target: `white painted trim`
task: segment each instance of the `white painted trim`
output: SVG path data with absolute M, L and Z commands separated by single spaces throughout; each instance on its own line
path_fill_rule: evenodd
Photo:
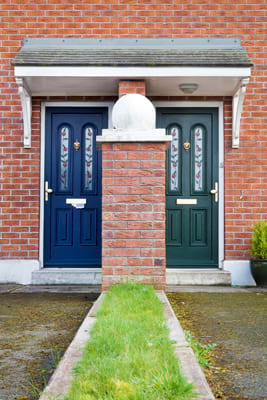
M 18 86 L 18 92 L 20 96 L 21 101 L 23 118 L 24 132 L 24 148 L 31 148 L 31 126 L 32 108 L 32 104 L 31 93 L 24 79 L 22 78 L 16 78 L 16 82 Z
M 132 129 L 102 129 L 102 135 L 96 137 L 97 143 L 135 142 L 171 142 L 173 138 L 169 135 L 166 135 L 166 129 L 146 129 L 142 130 Z
M 249 82 L 249 78 L 243 78 L 245 79 L 241 79 L 239 86 L 232 99 L 232 148 L 239 148 L 239 143 L 240 127 L 241 117 L 246 90 L 246 88 Z
M 109 128 L 112 128 L 112 110 L 115 103 L 116 102 L 108 101 L 71 101 L 65 100 L 67 101 L 48 101 L 41 103 L 46 107 L 107 107 L 108 109 L 108 124 Z
M 56 66 L 58 67 L 50 66 L 15 66 L 15 76 L 18 77 L 66 77 L 118 77 L 120 78 L 125 77 L 129 78 L 136 77 L 134 78 L 140 77 L 144 78 L 149 77 L 239 77 L 241 78 L 251 76 L 251 68 L 205 67 L 109 67 L 111 66 L 103 67 L 87 67 L 89 66 L 82 67 Z
M 152 102 L 156 108 L 162 107 L 171 108 L 171 107 L 176 108 L 182 107 L 186 108 L 198 108 L 202 107 L 211 108 L 218 108 L 222 105 L 223 107 L 223 102 L 221 101 L 153 101 L 152 99 Z
M 0 260 L 0 283 L 8 283 L 25 284 L 23 285 L 31 284 L 31 280 L 32 272 L 39 269 L 39 260 L 24 259 L 26 260 L 17 259 L 19 260 L 13 259 L 11 260 Z
M 218 108 L 219 136 L 219 267 L 223 269 L 224 251 L 224 149 L 223 114 L 223 102 L 207 101 L 183 101 L 179 102 L 175 101 L 163 101 L 157 102 L 157 101 L 153 103 L 155 107 L 191 107 L 211 107 Z M 114 103 L 112 102 L 73 102 L 63 101 L 59 102 L 55 101 L 41 103 L 41 151 L 40 184 L 40 233 L 39 248 L 40 268 L 43 268 L 43 239 L 44 209 L 44 204 L 42 200 L 44 197 L 44 161 L 45 139 L 45 117 L 46 107 L 98 107 L 108 107 L 109 119 L 109 127 L 112 128 L 112 121 L 111 116 Z
M 46 103 L 42 102 L 41 105 L 41 130 L 40 147 L 41 145 L 40 154 L 40 214 L 39 237 L 39 257 L 40 269 L 43 268 L 43 260 L 44 250 L 43 246 L 44 240 L 44 181 L 45 159 L 45 121 L 46 107 Z
M 41 103 L 41 139 L 40 160 L 41 158 L 40 167 L 40 219 L 39 242 L 39 265 L 41 270 L 43 267 L 43 258 L 44 254 L 43 252 L 44 230 L 44 182 L 45 160 L 45 124 L 46 108 L 49 107 L 104 107 L 108 107 L 108 127 L 111 128 L 112 126 L 112 110 L 115 102 L 102 102 L 104 101 L 94 102 L 87 101 L 83 102 L 63 101 L 47 101 Z
M 224 259 L 224 107 L 223 102 L 219 102 L 218 109 L 218 121 L 219 137 L 218 144 L 219 150 L 218 158 L 219 167 L 218 171 L 219 183 L 219 202 L 218 211 L 219 225 L 218 240 L 219 262 L 219 268 L 224 270 L 223 265 Z
M 183 107 L 186 108 L 198 108 L 202 107 L 209 108 L 218 108 L 218 145 L 219 149 L 218 160 L 219 187 L 219 194 L 218 217 L 218 252 L 219 268 L 224 270 L 224 203 L 224 121 L 223 106 L 223 102 L 219 101 L 155 101 L 153 103 L 156 108 L 162 107 L 175 108 Z
M 248 260 L 225 260 L 224 263 L 224 269 L 230 272 L 231 272 L 232 280 L 232 285 L 235 286 L 256 286 L 255 280 L 252 276 L 250 269 L 250 261 Z

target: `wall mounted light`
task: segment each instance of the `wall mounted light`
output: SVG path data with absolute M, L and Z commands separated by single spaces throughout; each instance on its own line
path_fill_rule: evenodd
M 183 93 L 187 94 L 191 94 L 195 92 L 198 88 L 198 84 L 192 83 L 183 83 L 185 84 L 181 84 L 180 83 L 179 88 Z

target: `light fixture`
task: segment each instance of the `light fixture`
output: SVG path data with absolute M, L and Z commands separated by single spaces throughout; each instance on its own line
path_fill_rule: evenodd
M 198 84 L 192 83 L 184 83 L 179 85 L 179 89 L 184 93 L 187 94 L 191 94 L 195 92 L 198 88 Z

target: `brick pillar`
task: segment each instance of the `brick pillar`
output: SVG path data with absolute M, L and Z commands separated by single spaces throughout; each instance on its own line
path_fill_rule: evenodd
M 145 81 L 129 80 L 121 80 L 119 83 L 119 98 L 122 96 L 126 94 L 135 93 L 140 94 L 144 96 L 146 95 L 146 90 Z
M 102 153 L 102 177 L 103 181 L 102 218 L 102 289 L 106 291 L 112 284 L 122 281 L 132 280 L 145 283 L 152 284 L 158 289 L 165 289 L 166 276 L 165 217 L 165 161 L 167 145 L 164 141 L 149 143 L 116 142 L 113 136 L 114 142 L 105 142 L 101 143 Z
M 165 204 L 166 150 L 171 140 L 171 136 L 165 134 L 165 129 L 155 129 L 155 109 L 149 100 L 138 93 L 134 96 L 124 96 L 118 100 L 113 109 L 112 119 L 118 129 L 108 129 L 102 131 L 102 135 L 96 138 L 102 153 L 102 290 L 106 290 L 114 283 L 130 280 L 154 285 L 156 289 L 165 289 L 166 279 L 166 254 L 165 239 L 166 231 Z M 139 81 L 120 81 L 120 94 L 123 95 L 122 88 L 128 88 L 133 84 L 139 89 Z M 141 82 L 144 90 L 145 85 Z

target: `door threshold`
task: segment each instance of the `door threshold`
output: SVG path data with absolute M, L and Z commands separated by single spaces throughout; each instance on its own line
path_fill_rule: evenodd
M 101 272 L 101 267 L 97 266 L 74 266 L 76 265 L 71 266 L 61 265 L 63 266 L 57 265 L 44 265 L 42 269 L 40 270 L 67 270 L 65 271 L 70 270 L 74 271 L 77 270 L 81 271 L 86 270 L 100 270 Z
M 37 271 L 32 271 L 32 279 L 31 283 L 35 285 L 73 285 L 100 285 L 102 273 L 101 272 L 101 268 L 44 268 Z
M 166 273 L 166 284 L 169 285 L 226 285 L 228 286 L 232 284 L 231 277 L 231 273 L 228 271 L 216 268 L 199 268 L 195 269 L 191 268 L 167 268 Z
M 170 270 L 174 270 L 189 271 L 219 271 L 223 270 L 221 269 L 217 266 L 202 266 L 204 267 L 197 266 L 192 266 L 188 267 L 182 266 L 167 266 L 166 268 Z

